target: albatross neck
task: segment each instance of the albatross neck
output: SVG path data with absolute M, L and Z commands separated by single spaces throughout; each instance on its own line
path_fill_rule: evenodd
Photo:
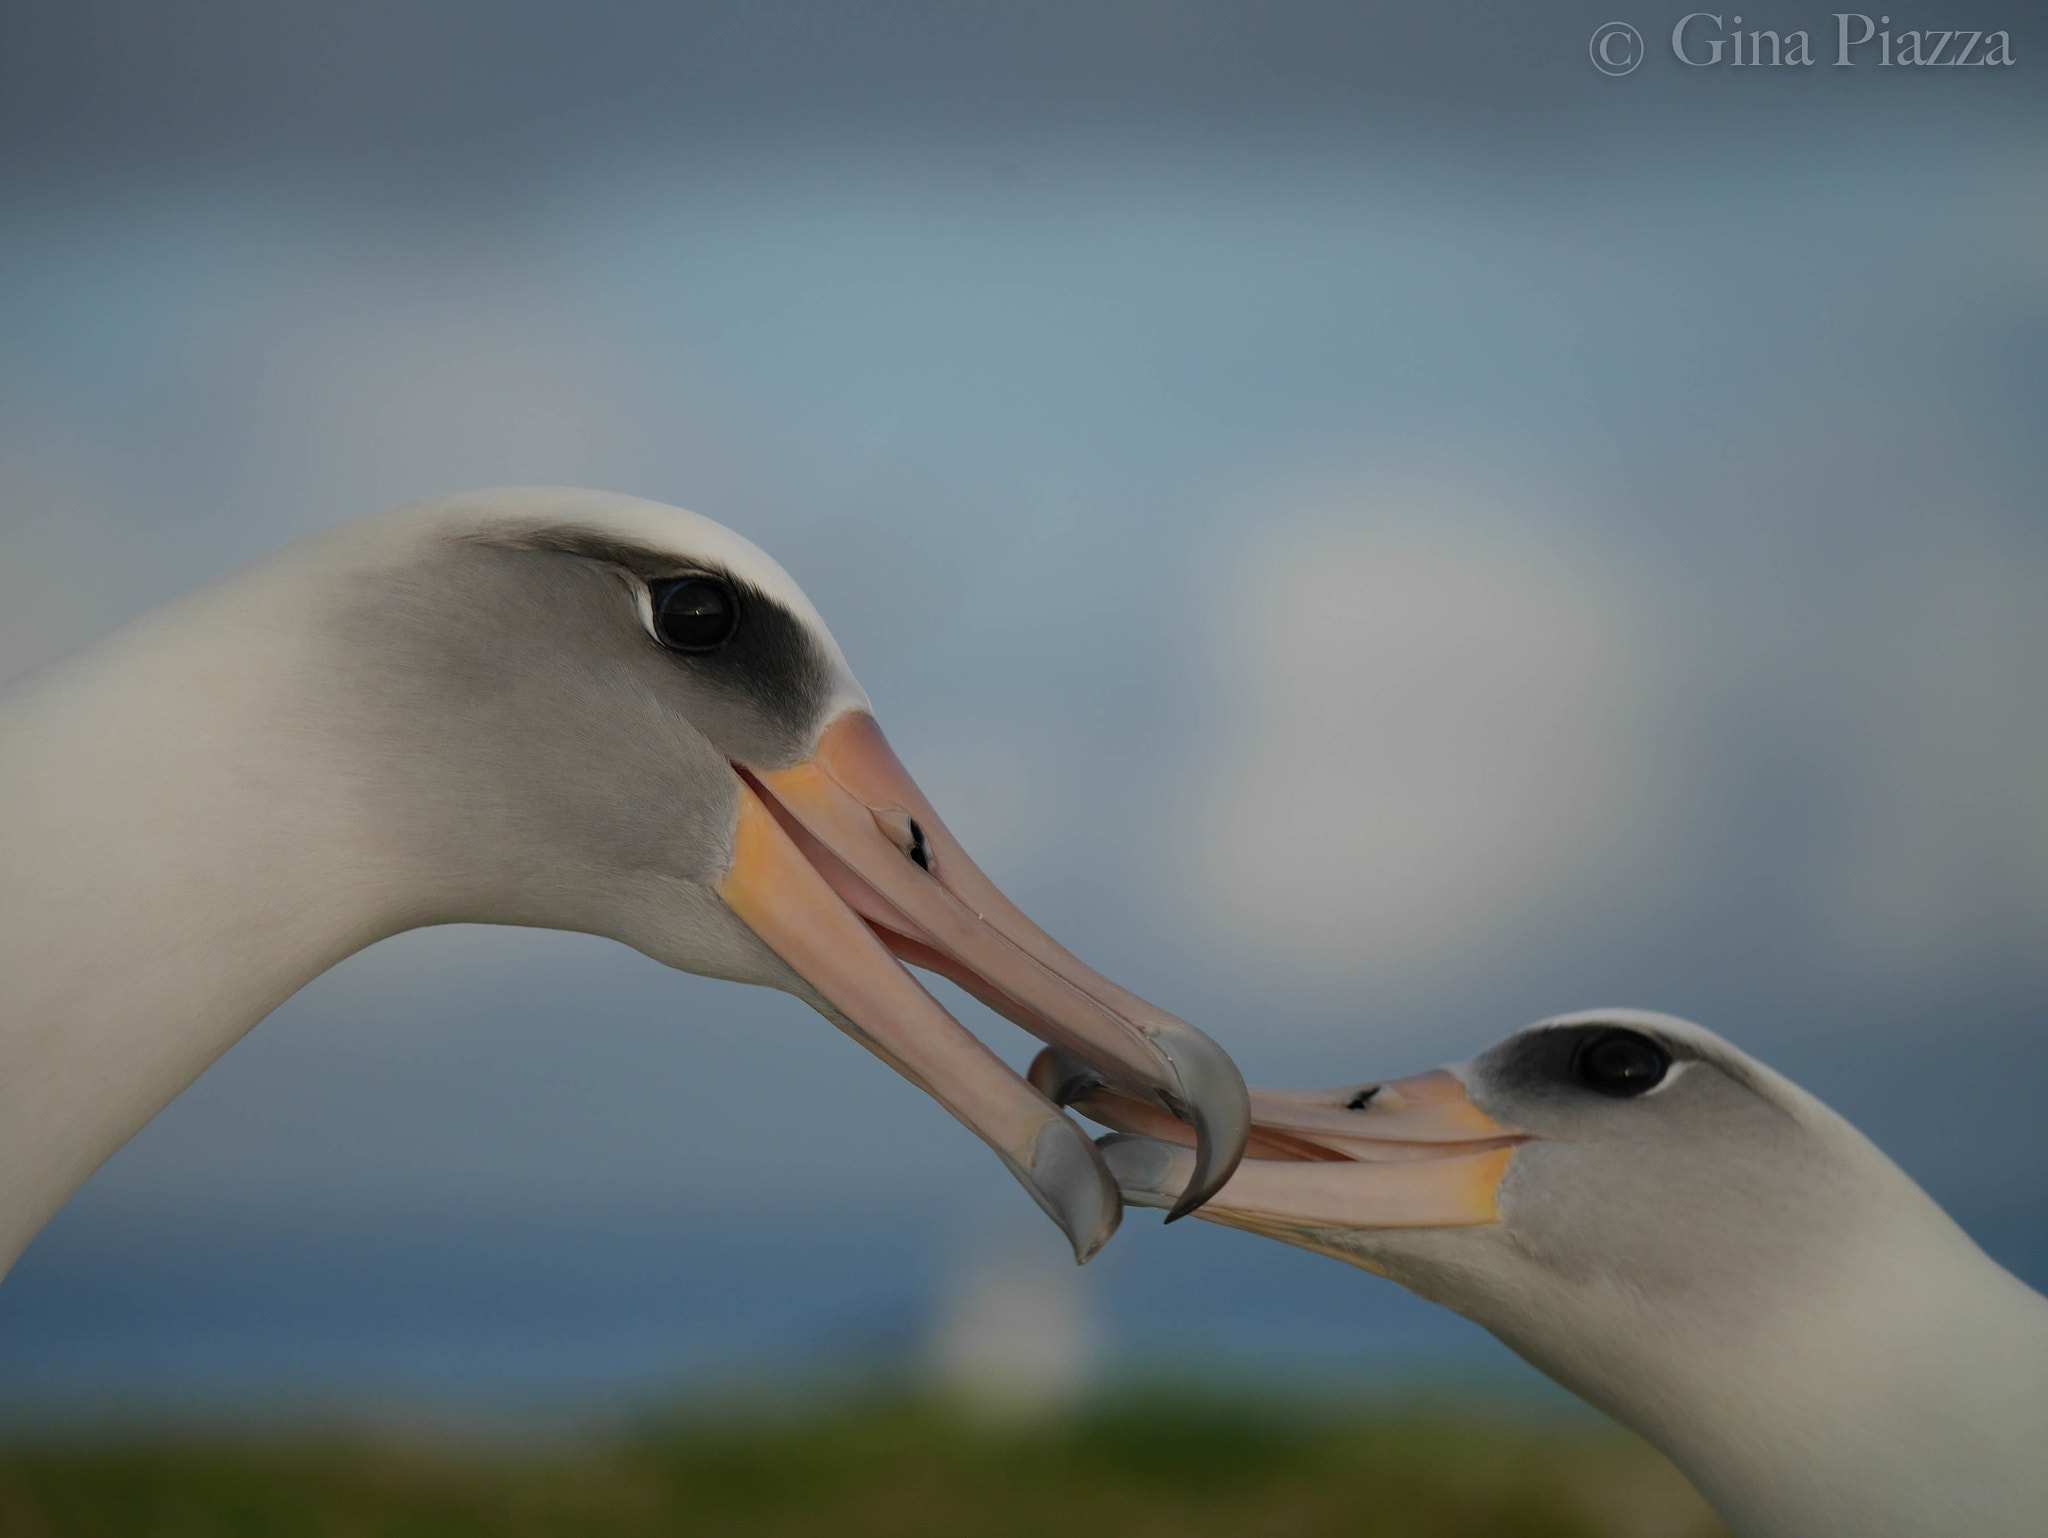
M 89 651 L 0 695 L 0 1273 L 85 1178 L 233 1043 L 293 992 L 353 951 L 406 925 L 389 864 L 365 833 L 360 767 L 336 760 L 318 729 L 320 663 L 306 608 L 305 561 L 288 557 L 263 564 L 126 627 Z
M 2048 1301 L 1998 1266 L 1925 1197 L 1920 1220 L 1872 1246 L 1856 1274 L 1751 1324 L 1723 1319 L 1705 1327 L 1673 1310 L 1638 1317 L 1625 1343 L 1565 1352 L 1516 1349 L 1667 1452 L 1742 1538 L 1924 1538 L 1968 1532 L 1974 1538 L 2016 1538 L 2048 1532 L 2048 1459 L 2041 1456 L 2048 1419 Z

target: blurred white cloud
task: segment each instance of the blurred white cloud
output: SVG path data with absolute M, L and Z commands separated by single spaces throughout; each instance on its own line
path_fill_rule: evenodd
M 1739 889 L 1759 924 L 1780 923 L 1812 968 L 1844 980 L 1933 982 L 1992 956 L 2027 954 L 2048 923 L 2048 705 L 2048 562 L 2033 538 L 1999 535 L 1995 519 L 1973 508 L 1954 526 L 1828 554 L 1781 592 L 1782 575 L 1631 561 L 1584 523 L 1441 474 L 1407 482 L 1368 479 L 1346 495 L 1304 497 L 1221 582 L 1239 608 L 1198 664 L 1213 718 L 1177 823 L 1187 902 L 1234 966 L 1396 992 L 1551 945 L 1577 946 L 1639 905 Z
M 2048 572 L 2037 552 L 1975 532 L 1954 531 L 1937 549 L 1918 552 L 1895 569 L 1858 634 L 1860 688 L 1813 727 L 1837 754 L 1838 801 L 1831 840 L 1815 874 L 1824 896 L 1815 906 L 1815 927 L 1845 967 L 1888 978 L 1936 974 L 2001 950 L 2033 951 L 2048 934 L 2048 772 Z
M 1229 622 L 1216 628 L 1213 743 L 1189 824 L 1201 827 L 1197 899 L 1212 932 L 1248 960 L 1302 966 L 1338 979 L 1369 972 L 1383 983 L 1464 963 L 1566 906 L 1583 923 L 1587 904 L 1604 912 L 1625 899 L 1669 841 L 1671 778 L 1658 725 L 1658 639 L 1640 580 L 1559 522 L 1441 480 L 1363 489 L 1271 533 L 1230 581 Z

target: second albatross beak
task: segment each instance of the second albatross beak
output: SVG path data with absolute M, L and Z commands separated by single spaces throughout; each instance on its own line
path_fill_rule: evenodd
M 1187 1126 L 1192 1145 L 1186 1179 L 1172 1202 L 1175 1217 L 1192 1210 L 1219 1190 L 1239 1164 L 1251 1124 L 1248 1094 L 1234 1063 L 1208 1037 L 1088 969 L 1025 917 L 967 857 L 896 758 L 871 715 L 855 710 L 828 725 L 810 759 L 780 770 L 734 765 L 742 783 L 733 863 L 718 887 L 721 898 L 820 995 L 834 1021 L 935 1098 L 992 1147 L 1066 1233 L 1084 1262 L 1111 1236 L 1121 1215 L 1116 1185 L 1091 1141 L 1050 1099 L 1003 1064 L 911 978 L 899 961 L 937 972 L 1173 1124 Z
M 1210 1220 L 1318 1249 L 1317 1235 L 1330 1231 L 1477 1226 L 1496 1221 L 1498 1190 L 1524 1133 L 1496 1122 L 1469 1098 L 1464 1082 L 1451 1070 L 1439 1069 L 1407 1078 L 1314 1091 L 1255 1090 L 1251 1095 L 1253 1122 L 1245 1161 L 1201 1215 Z M 1165 1207 L 1191 1157 L 1182 1129 L 1081 1066 L 1048 1050 L 1032 1065 L 1031 1077 L 1050 1097 L 1114 1131 L 1100 1142 L 1128 1202 Z

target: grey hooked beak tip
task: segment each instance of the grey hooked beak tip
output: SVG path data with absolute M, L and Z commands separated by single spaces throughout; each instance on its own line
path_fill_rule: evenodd
M 1035 1141 L 1030 1170 L 1020 1173 L 1025 1188 L 1068 1237 L 1078 1264 L 1085 1265 L 1111 1238 L 1120 1224 L 1122 1205 L 1117 1185 L 1093 1141 L 1078 1127 L 1063 1116 L 1047 1122 Z
M 1172 1066 L 1181 1083 L 1184 1105 L 1171 1108 L 1192 1126 L 1197 1139 L 1193 1174 L 1165 1221 L 1171 1224 L 1200 1207 L 1224 1187 L 1244 1155 L 1252 1126 L 1248 1088 L 1233 1060 L 1216 1043 L 1195 1030 L 1161 1031 L 1153 1040 Z
M 1174 1222 L 1199 1208 L 1222 1189 L 1236 1169 L 1246 1149 L 1252 1124 L 1248 1090 L 1233 1060 L 1209 1038 L 1191 1029 L 1158 1032 L 1150 1038 L 1179 1081 L 1180 1093 L 1169 1100 L 1168 1109 L 1194 1129 L 1196 1143 L 1192 1174 L 1172 1205 L 1165 1222 Z M 1029 1071 L 1030 1081 L 1054 1103 L 1064 1106 L 1106 1081 L 1100 1073 L 1058 1049 L 1048 1048 L 1038 1054 Z

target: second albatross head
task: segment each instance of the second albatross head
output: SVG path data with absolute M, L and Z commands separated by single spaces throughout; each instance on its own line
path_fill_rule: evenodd
M 710 519 L 633 498 L 548 488 L 449 497 L 348 526 L 312 542 L 320 559 L 299 565 L 317 644 L 348 657 L 340 734 L 378 747 L 360 766 L 364 822 L 406 892 L 397 927 L 453 921 L 510 923 L 601 932 L 681 969 L 795 992 L 937 1100 L 998 1153 L 1086 1259 L 1117 1226 L 1119 1195 L 1088 1136 L 947 1014 L 900 963 L 936 971 L 1145 1103 L 1186 1121 L 1198 1151 L 1178 1201 L 1191 1208 L 1214 1192 L 1235 1168 L 1248 1125 L 1245 1087 L 1227 1056 L 1203 1035 L 1092 972 L 1032 923 L 977 868 L 892 753 L 837 645 L 798 586 L 765 553 Z
M 2048 1532 L 2048 1472 L 2038 1453 L 2048 1414 L 2048 1303 L 1992 1261 L 1888 1158 L 1821 1101 L 1712 1033 L 1668 1014 L 1606 1009 L 1542 1021 L 1454 1068 L 1309 1092 L 1255 1091 L 1247 1160 L 1200 1216 L 1344 1259 L 1477 1321 L 1550 1376 L 1651 1439 L 1676 1461 L 1739 1532 L 1773 1535 Z M 1118 1132 L 1102 1141 L 1129 1202 L 1163 1206 L 1191 1166 L 1177 1127 L 1050 1052 L 1032 1067 L 1035 1082 Z

